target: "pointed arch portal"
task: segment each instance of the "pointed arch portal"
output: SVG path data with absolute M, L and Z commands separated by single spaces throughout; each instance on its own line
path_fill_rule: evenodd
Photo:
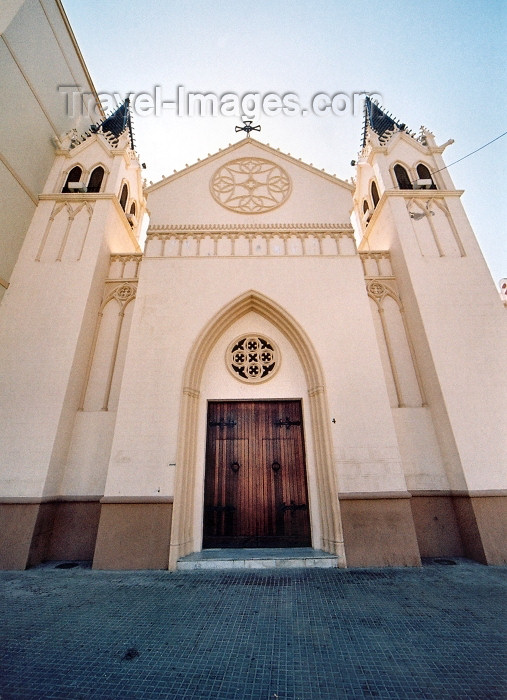
M 234 300 L 213 317 L 201 332 L 187 360 L 184 373 L 181 400 L 173 515 L 172 521 L 169 568 L 174 569 L 179 558 L 196 550 L 200 532 L 196 532 L 195 512 L 196 508 L 197 442 L 200 392 L 204 368 L 209 355 L 218 340 L 231 325 L 249 312 L 255 312 L 276 326 L 284 335 L 295 350 L 304 371 L 310 409 L 310 428 L 314 442 L 317 492 L 314 496 L 319 502 L 321 541 L 317 546 L 340 557 L 339 566 L 345 566 L 345 555 L 331 440 L 327 398 L 322 370 L 310 340 L 299 324 L 279 305 L 256 291 L 249 291 Z

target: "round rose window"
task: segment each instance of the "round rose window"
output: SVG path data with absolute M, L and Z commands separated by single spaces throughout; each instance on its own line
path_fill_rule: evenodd
M 255 214 L 269 211 L 283 204 L 290 195 L 291 183 L 288 173 L 276 163 L 260 158 L 240 158 L 226 163 L 216 171 L 210 182 L 210 190 L 213 197 L 220 205 L 235 212 L 245 214 Z
M 229 345 L 226 355 L 226 363 L 231 374 L 240 380 L 251 383 L 258 383 L 266 380 L 275 374 L 280 364 L 280 357 L 278 349 L 274 342 L 264 336 L 256 334 L 240 336 Z

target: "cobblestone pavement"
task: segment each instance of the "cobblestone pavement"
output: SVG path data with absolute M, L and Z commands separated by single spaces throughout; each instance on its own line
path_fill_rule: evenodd
M 486 567 L 463 559 L 454 566 L 430 562 L 418 569 L 311 570 L 184 572 L 101 572 L 79 567 L 59 570 L 54 563 L 23 572 L 0 572 L 0 696 L 2 700 L 23 698 L 106 699 L 164 698 L 333 700 L 342 698 L 423 699 L 507 698 L 504 616 L 506 567 Z

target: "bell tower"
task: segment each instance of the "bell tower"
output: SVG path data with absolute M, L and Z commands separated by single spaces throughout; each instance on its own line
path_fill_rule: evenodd
M 464 554 L 487 563 L 505 563 L 507 552 L 501 550 L 506 537 L 498 532 L 505 512 L 507 445 L 499 425 L 507 393 L 502 354 L 507 338 L 504 309 L 460 200 L 463 192 L 455 188 L 441 155 L 452 139 L 439 146 L 431 132 L 422 126 L 418 136 L 367 97 L 362 148 L 357 163 L 357 178 L 354 199 L 354 218 L 362 237 L 359 250 L 366 258 L 376 251 L 389 253 L 393 277 L 404 313 L 422 390 L 423 405 L 436 436 L 440 458 L 442 473 L 439 479 L 437 466 L 424 465 L 424 454 L 419 457 L 419 476 L 412 474 L 412 507 L 420 544 L 437 537 L 431 523 L 436 504 L 448 503 L 448 519 L 454 514 Z M 413 444 L 421 424 L 401 409 L 397 418 L 400 444 Z M 406 446 L 405 461 L 413 463 L 413 453 Z M 425 470 L 434 475 L 422 478 Z M 370 271 L 370 284 L 376 273 Z
M 51 545 L 51 535 L 61 501 L 60 492 L 72 428 L 79 405 L 94 329 L 112 253 L 116 252 L 139 253 L 138 237 L 145 206 L 138 160 L 133 148 L 129 108 L 127 102 L 107 119 L 83 135 L 73 131 L 57 140 L 55 159 L 24 242 L 9 288 L 4 297 L 0 317 L 0 363 L 2 446 L 0 457 L 0 479 L 1 487 L 0 520 L 3 533 L 0 560 L 4 568 L 23 568 L 44 559 Z M 86 529 L 89 514 L 83 511 L 83 519 L 75 527 Z

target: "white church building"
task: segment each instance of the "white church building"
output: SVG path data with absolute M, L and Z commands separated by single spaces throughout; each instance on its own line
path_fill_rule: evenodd
M 0 306 L 0 567 L 21 569 L 50 560 L 92 560 L 95 569 L 175 569 L 181 558 L 204 549 L 311 548 L 332 554 L 338 567 L 420 565 L 422 557 L 466 556 L 486 564 L 507 563 L 507 440 L 501 420 L 507 399 L 505 311 L 442 157 L 445 148 L 424 128 L 417 137 L 367 98 L 365 105 L 365 128 L 354 185 L 322 172 L 249 136 L 146 189 L 130 137 L 128 106 L 90 132 L 63 134 Z M 148 210 L 149 224 L 144 251 L 138 245 L 141 223 Z

